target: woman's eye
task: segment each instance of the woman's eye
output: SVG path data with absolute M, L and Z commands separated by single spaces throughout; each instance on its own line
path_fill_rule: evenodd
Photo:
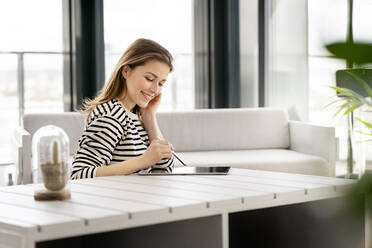
M 146 80 L 147 80 L 151 82 L 153 82 L 153 79 L 146 77 L 145 76 Z
M 163 87 L 164 85 L 164 83 L 159 83 L 159 87 Z

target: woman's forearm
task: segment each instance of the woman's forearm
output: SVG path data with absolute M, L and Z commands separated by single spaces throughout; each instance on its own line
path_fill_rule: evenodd
M 139 170 L 149 167 L 146 162 L 141 155 L 128 160 L 108 165 L 109 166 L 102 166 L 97 169 L 96 173 L 96 177 L 107 176 L 124 175 L 128 175 L 133 173 Z
M 153 115 L 143 116 L 142 115 L 142 120 L 144 127 L 148 134 L 150 142 L 155 139 L 159 139 L 164 140 L 164 138 L 161 132 L 157 122 L 156 116 L 154 113 Z

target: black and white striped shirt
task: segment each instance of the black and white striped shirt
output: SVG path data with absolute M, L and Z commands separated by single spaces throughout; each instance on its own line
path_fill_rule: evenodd
M 117 99 L 113 99 L 103 104 L 97 106 L 90 115 L 85 129 L 79 141 L 78 148 L 73 160 L 71 177 L 72 179 L 85 178 L 91 178 L 95 177 L 97 168 L 103 166 L 118 162 L 125 161 L 134 157 L 142 155 L 150 144 L 148 135 L 137 115 L 125 109 L 121 102 Z M 151 168 L 159 168 L 169 170 L 173 169 L 174 163 L 173 157 L 170 159 L 163 159 Z

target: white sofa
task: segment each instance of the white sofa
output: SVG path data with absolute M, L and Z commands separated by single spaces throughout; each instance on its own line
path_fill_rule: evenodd
M 241 109 L 211 109 L 182 112 L 162 112 L 157 114 L 159 123 L 164 136 L 172 143 L 180 157 L 189 165 L 216 165 L 225 164 L 233 167 L 305 174 L 327 176 L 335 176 L 336 145 L 334 128 L 314 125 L 288 120 L 287 114 L 283 109 L 265 108 L 243 108 Z M 64 129 L 70 138 L 70 152 L 72 157 L 77 148 L 77 142 L 83 130 L 86 116 L 76 112 L 71 113 L 49 114 L 28 114 L 23 117 L 23 127 L 16 130 L 14 137 L 14 143 L 16 147 L 17 168 L 19 168 L 19 183 L 31 183 L 31 152 L 32 136 L 40 127 L 50 124 L 58 126 Z

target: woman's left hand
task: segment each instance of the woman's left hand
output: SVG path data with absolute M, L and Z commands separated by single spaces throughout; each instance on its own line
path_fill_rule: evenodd
M 155 115 L 156 112 L 161 100 L 161 93 L 160 93 L 152 99 L 148 104 L 146 108 L 140 108 L 140 112 L 142 117 L 151 116 Z

